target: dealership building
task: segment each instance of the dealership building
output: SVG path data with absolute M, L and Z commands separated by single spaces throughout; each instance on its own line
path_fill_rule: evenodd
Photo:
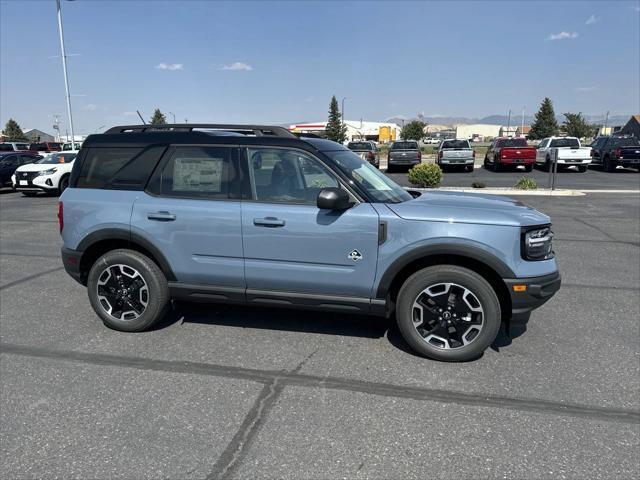
M 394 123 L 373 122 L 358 120 L 346 120 L 345 123 L 347 127 L 347 141 L 358 140 L 371 140 L 382 143 L 387 143 L 400 138 L 401 127 Z M 321 136 L 325 136 L 327 121 L 322 122 L 316 122 L 295 124 L 289 125 L 289 130 L 295 133 L 311 133 Z

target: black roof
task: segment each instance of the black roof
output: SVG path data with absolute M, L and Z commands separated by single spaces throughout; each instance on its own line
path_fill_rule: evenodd
M 326 151 L 349 150 L 342 145 L 329 140 L 318 138 L 299 138 L 283 127 L 262 125 L 193 124 L 170 124 L 160 126 L 140 125 L 112 127 L 103 134 L 94 134 L 87 137 L 83 143 L 83 148 L 116 146 L 129 147 L 142 147 L 154 144 L 212 144 L 278 146 L 286 146 Z

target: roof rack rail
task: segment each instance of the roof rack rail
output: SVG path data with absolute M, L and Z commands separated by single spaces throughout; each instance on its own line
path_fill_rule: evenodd
M 196 129 L 209 130 L 220 130 L 248 134 L 258 136 L 272 136 L 290 138 L 295 138 L 294 134 L 284 127 L 279 126 L 257 125 L 221 124 L 164 124 L 160 125 L 134 125 L 116 126 L 109 129 L 103 133 L 108 134 L 130 133 L 134 132 L 138 133 L 154 131 L 190 132 Z

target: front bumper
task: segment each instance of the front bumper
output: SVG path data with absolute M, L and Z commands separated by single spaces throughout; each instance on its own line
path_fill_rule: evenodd
M 640 159 L 636 158 L 626 158 L 622 157 L 617 159 L 617 164 L 624 167 L 632 167 L 639 168 L 640 166 Z
M 561 279 L 560 272 L 556 272 L 543 276 L 513 279 L 503 279 L 510 293 L 512 308 L 512 315 L 514 316 L 527 313 L 541 306 L 549 300 L 560 289 L 561 283 Z M 518 286 L 517 290 L 521 290 L 516 292 L 516 286 Z
M 62 247 L 61 250 L 62 261 L 66 272 L 73 278 L 81 284 L 85 285 L 85 280 L 82 276 L 80 265 L 81 259 L 83 252 L 78 251 Z
M 52 175 L 45 176 L 41 175 L 32 178 L 24 179 L 15 178 L 15 174 L 12 178 L 12 186 L 14 190 L 21 191 L 26 191 L 37 192 L 39 191 L 52 192 L 57 190 L 57 185 Z

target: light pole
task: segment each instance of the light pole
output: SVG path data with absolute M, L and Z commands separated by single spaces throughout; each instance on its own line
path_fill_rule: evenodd
M 509 133 L 511 125 L 510 126 L 511 116 L 511 109 L 509 109 L 508 114 L 508 118 L 507 133 L 507 137 L 509 137 Z
M 172 115 L 173 117 L 173 124 L 176 124 L 176 117 L 174 113 L 169 111 L 168 113 Z
M 346 125 L 346 123 L 344 113 L 344 102 L 346 98 L 347 97 L 343 97 L 341 103 L 341 107 L 342 123 Z
M 521 130 L 521 134 L 524 138 L 525 135 L 524 134 L 525 116 L 525 112 L 526 106 L 523 106 L 522 113 L 522 121 Z
M 62 21 L 60 0 L 56 0 L 58 26 L 60 42 L 63 67 L 66 96 L 69 124 L 71 132 L 71 140 L 72 146 L 75 146 L 74 128 L 72 114 L 69 85 L 68 78 L 65 46 Z

